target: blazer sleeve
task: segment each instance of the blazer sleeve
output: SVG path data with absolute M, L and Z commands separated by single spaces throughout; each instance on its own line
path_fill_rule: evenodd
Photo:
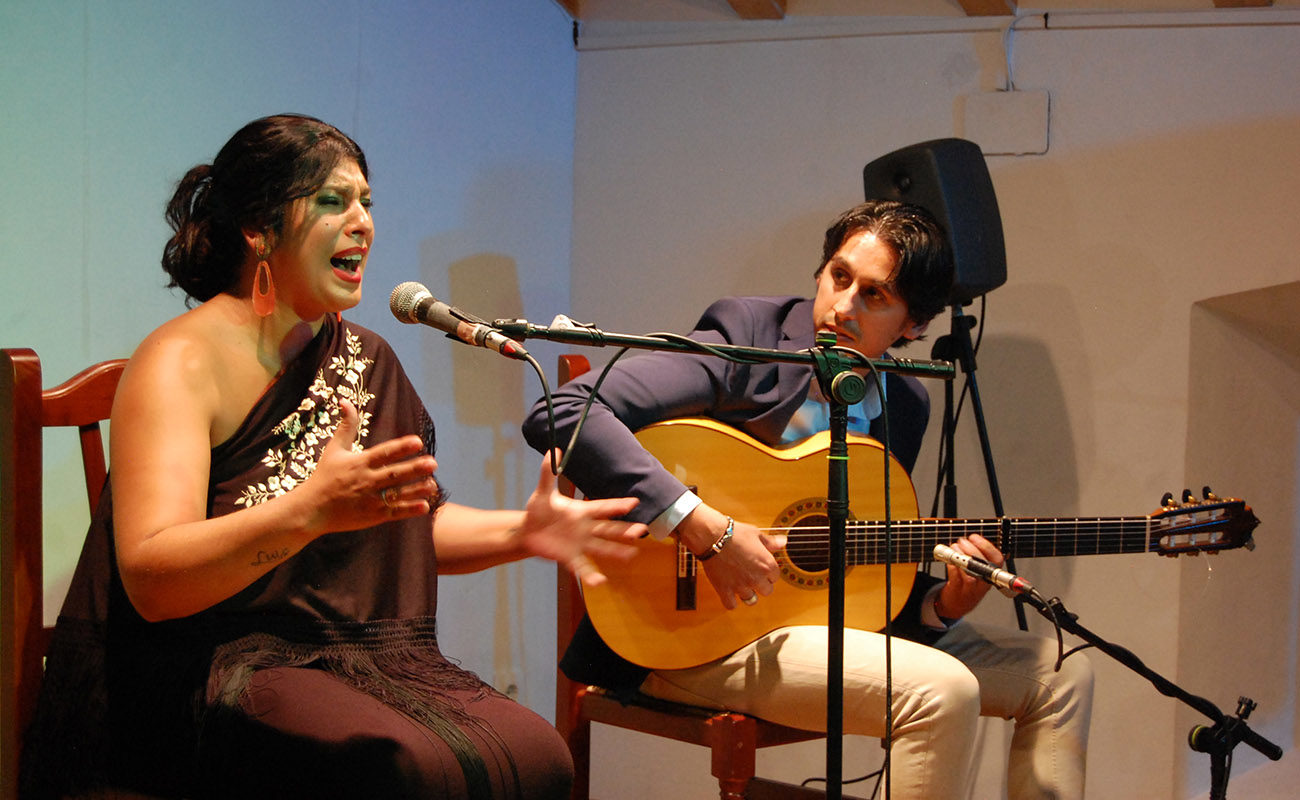
M 679 417 L 705 415 L 730 423 L 769 411 L 775 399 L 776 365 L 740 365 L 704 353 L 652 352 L 617 361 L 597 388 L 601 370 L 595 369 L 554 391 L 555 445 L 573 451 L 565 471 L 568 476 L 588 497 L 636 496 L 641 502 L 627 518 L 643 522 L 652 521 L 687 489 L 639 444 L 633 433 L 649 424 Z M 799 298 L 723 298 L 709 307 L 689 336 L 698 342 L 773 347 L 780 341 L 782 320 Z M 542 452 L 551 445 L 544 398 L 534 405 L 521 428 L 529 445 Z M 568 445 L 594 387 L 596 391 L 575 446 Z

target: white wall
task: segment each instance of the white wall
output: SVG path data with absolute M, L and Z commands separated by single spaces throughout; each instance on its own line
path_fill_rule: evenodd
M 348 316 L 386 335 L 398 350 L 439 426 L 440 475 L 457 500 L 476 505 L 521 505 L 532 485 L 537 459 L 525 452 L 517 432 L 522 407 L 541 392 L 514 364 L 490 389 L 492 402 L 458 396 L 449 375 L 477 368 L 500 370 L 491 354 L 455 346 L 431 330 L 400 326 L 386 308 L 390 290 L 400 281 L 421 280 L 435 293 L 486 315 L 508 316 L 485 301 L 499 292 L 525 299 L 509 316 L 567 304 L 576 54 L 568 18 L 551 4 L 493 0 L 365 3 L 356 1 L 85 2 L 0 2 L 0 99 L 0 188 L 0 248 L 4 261 L 0 308 L 0 343 L 37 349 L 49 384 L 96 360 L 128 355 L 149 330 L 184 309 L 181 295 L 165 290 L 159 259 L 167 234 L 162 211 L 176 182 L 192 164 L 210 161 L 220 146 L 242 123 L 267 114 L 292 110 L 322 117 L 354 136 L 369 155 L 378 232 L 363 303 Z M 444 650 L 501 687 L 516 684 L 524 700 L 549 718 L 554 705 L 553 569 L 541 563 L 444 580 L 439 629 Z M 51 550 L 46 561 L 50 602 L 56 608 L 86 526 L 73 494 L 56 485 L 49 494 Z M 67 447 L 51 449 L 48 468 L 71 479 L 77 468 Z
M 1300 16 L 1276 11 L 1141 17 L 1154 26 L 1113 26 L 1111 18 L 1062 15 L 1023 19 L 1014 38 L 1015 85 L 1051 93 L 1050 147 L 1045 155 L 989 158 L 1007 242 L 1009 282 L 989 295 L 980 361 L 978 376 L 1005 506 L 1010 515 L 1141 515 L 1154 510 L 1162 493 L 1209 484 L 1221 494 L 1244 495 L 1261 518 L 1258 551 L 1222 553 L 1214 563 L 1244 565 L 1276 557 L 1295 536 L 1294 499 L 1272 486 L 1232 484 L 1239 473 L 1187 458 L 1190 419 L 1191 309 L 1197 301 L 1295 280 L 1300 177 Z M 725 25 L 630 39 L 591 26 L 580 49 L 574 221 L 573 314 L 611 331 L 686 330 L 711 297 L 729 293 L 808 292 L 825 223 L 861 197 L 863 164 L 900 146 L 963 133 L 965 97 L 1005 85 L 1002 32 L 970 32 L 945 23 L 927 35 L 851 35 L 858 28 L 791 19 L 752 42 Z M 1256 730 L 1291 749 L 1296 685 L 1289 678 L 1191 667 L 1211 644 L 1186 634 L 1203 622 L 1179 598 L 1204 577 L 1205 558 L 1184 569 L 1152 556 L 1020 561 L 1019 570 L 1062 598 L 1090 629 L 1137 652 L 1150 667 L 1233 712 L 1238 693 L 1269 699 L 1250 719 Z M 1138 676 L 1098 653 L 1090 655 L 1099 677 L 1090 751 L 1089 797 L 1188 797 L 1208 786 L 1208 758 L 1184 754 L 1190 718 Z M 607 732 L 598 738 L 598 793 L 620 797 L 709 797 L 706 761 L 657 743 Z M 1257 590 L 1290 599 L 1241 618 L 1225 607 L 1216 611 L 1255 635 L 1237 636 L 1262 653 L 1281 646 L 1294 663 L 1295 639 L 1270 634 L 1294 628 L 1295 571 L 1284 570 L 1281 585 Z M 962 516 L 987 515 L 991 507 L 969 415 L 958 457 Z M 975 798 L 998 796 L 1006 725 L 986 728 L 988 748 Z M 771 770 L 819 775 L 821 751 L 771 758 Z M 1258 460 L 1295 461 L 1288 440 L 1240 442 Z M 935 441 L 916 471 L 923 509 L 930 505 Z M 994 594 L 977 613 L 1014 625 L 1009 605 Z M 1228 595 L 1251 588 L 1247 568 L 1223 573 Z M 631 749 L 650 767 L 633 781 L 618 754 Z M 1252 414 L 1251 388 L 1228 399 L 1235 414 Z M 1234 775 L 1263 761 L 1242 747 Z M 661 765 L 696 759 L 666 775 Z

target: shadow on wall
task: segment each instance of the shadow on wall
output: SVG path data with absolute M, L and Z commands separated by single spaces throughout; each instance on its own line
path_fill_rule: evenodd
M 516 428 L 523 417 L 523 371 L 520 363 L 469 347 L 456 347 L 451 351 L 456 421 L 462 425 L 498 430 L 504 425 Z M 450 304 L 463 309 L 493 309 L 494 318 L 515 318 L 523 316 L 523 306 L 515 261 L 508 256 L 490 253 L 478 253 L 451 263 L 448 268 Z M 494 450 L 489 461 L 487 478 L 504 482 L 505 476 L 501 466 L 505 454 Z M 497 500 L 504 505 L 507 498 L 501 497 Z
M 990 452 L 1006 516 L 1079 516 L 1079 464 L 1082 457 L 1072 431 L 1093 429 L 1089 420 L 1069 420 L 1069 413 L 1088 414 L 1088 404 L 1067 404 L 1063 382 L 1052 353 L 1083 370 L 1082 342 L 1062 334 L 1051 351 L 1045 342 L 1025 336 L 990 333 L 979 344 L 975 374 L 988 433 Z M 993 516 L 992 496 L 971 397 L 963 398 L 956 446 L 958 517 Z M 962 312 L 978 321 L 972 337 L 978 337 L 980 326 L 1000 329 L 1000 317 L 1030 304 L 1061 321 L 1062 332 L 1079 330 L 1070 320 L 1077 319 L 1071 295 L 1052 286 L 1019 284 L 1002 287 L 990 293 L 984 310 L 977 301 Z M 1036 575 L 1049 579 L 1054 589 L 1065 592 L 1076 567 L 1072 558 L 1039 559 L 1032 567 Z M 914 476 L 919 498 L 943 497 L 934 466 L 928 462 L 920 464 Z M 932 414 L 929 450 L 936 450 L 942 418 L 944 388 L 932 385 Z M 967 377 L 960 369 L 951 389 L 959 398 Z M 937 319 L 930 338 L 936 346 L 935 327 L 948 325 Z
M 483 456 L 483 477 L 493 489 L 493 508 L 512 507 L 515 498 L 529 490 L 522 482 L 531 472 L 524 467 L 533 462 L 530 450 L 522 454 L 517 428 L 524 414 L 523 387 L 524 365 L 479 348 L 457 346 L 451 351 L 455 417 L 459 425 L 490 430 L 490 449 Z M 463 309 L 490 309 L 501 318 L 522 318 L 523 305 L 515 260 L 502 254 L 478 253 L 451 263 L 448 268 L 450 304 Z M 493 645 L 493 684 L 506 695 L 517 698 L 520 688 L 514 655 L 526 652 L 522 626 L 524 589 L 520 565 L 513 564 L 494 569 L 494 591 L 497 613 L 492 615 Z
M 990 438 L 990 444 L 999 478 L 1005 473 L 1011 482 L 1001 485 L 1006 513 L 1011 516 L 1051 515 L 1070 516 L 1079 514 L 1078 457 L 1072 431 L 1080 426 L 1071 422 L 1060 375 L 1045 343 L 1028 337 L 993 335 L 986 338 L 977 372 Z M 974 428 L 972 417 L 961 424 Z

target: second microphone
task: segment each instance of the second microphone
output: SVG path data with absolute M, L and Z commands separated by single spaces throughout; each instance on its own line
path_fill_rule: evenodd
M 523 360 L 528 357 L 528 353 L 520 343 L 502 334 L 490 325 L 467 321 L 469 316 L 434 298 L 427 288 L 418 282 L 408 281 L 396 286 L 390 297 L 390 310 L 399 321 L 409 324 L 425 324 L 442 331 L 468 344 L 494 350 L 508 357 Z

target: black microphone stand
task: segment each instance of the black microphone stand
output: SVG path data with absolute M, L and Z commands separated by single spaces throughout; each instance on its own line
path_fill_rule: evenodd
M 539 338 L 579 345 L 627 347 L 650 350 L 698 353 L 702 351 L 752 362 L 786 362 L 811 364 L 830 409 L 830 444 L 828 455 L 827 513 L 829 534 L 828 615 L 828 642 L 826 796 L 831 800 L 842 798 L 844 609 L 846 567 L 845 534 L 849 505 L 847 425 L 847 408 L 865 398 L 866 382 L 853 369 L 868 366 L 875 371 L 951 379 L 955 370 L 950 363 L 915 361 L 908 359 L 869 359 L 849 349 L 836 347 L 834 334 L 818 334 L 814 350 L 795 352 L 710 343 L 706 346 L 687 340 L 608 333 L 590 326 L 539 327 L 522 320 L 496 320 L 492 326 L 511 338 Z M 891 560 L 892 546 L 887 535 L 885 544 L 887 564 Z
M 845 621 L 846 525 L 849 507 L 847 424 L 847 408 L 866 397 L 866 384 L 862 377 L 852 371 L 851 361 L 834 346 L 837 337 L 832 333 L 818 333 L 816 339 L 818 348 L 813 351 L 815 374 L 824 397 L 828 400 L 830 413 L 828 463 L 827 513 L 829 538 L 826 784 L 826 796 L 837 800 L 842 797 L 844 632 Z
M 1211 758 L 1211 783 L 1210 800 L 1225 800 L 1232 752 L 1237 744 L 1244 742 L 1271 760 L 1280 760 L 1283 750 L 1250 729 L 1245 720 L 1257 705 L 1248 697 L 1239 697 L 1236 715 L 1225 715 L 1212 701 L 1188 692 L 1149 668 L 1130 650 L 1105 640 L 1079 623 L 1076 615 L 1068 611 L 1058 596 L 1047 600 L 1021 593 L 1024 601 L 1057 626 L 1077 636 L 1151 682 L 1160 693 L 1179 700 L 1208 717 L 1214 724 L 1210 727 L 1197 725 L 1189 732 L 1188 743 L 1192 750 L 1209 754 Z

